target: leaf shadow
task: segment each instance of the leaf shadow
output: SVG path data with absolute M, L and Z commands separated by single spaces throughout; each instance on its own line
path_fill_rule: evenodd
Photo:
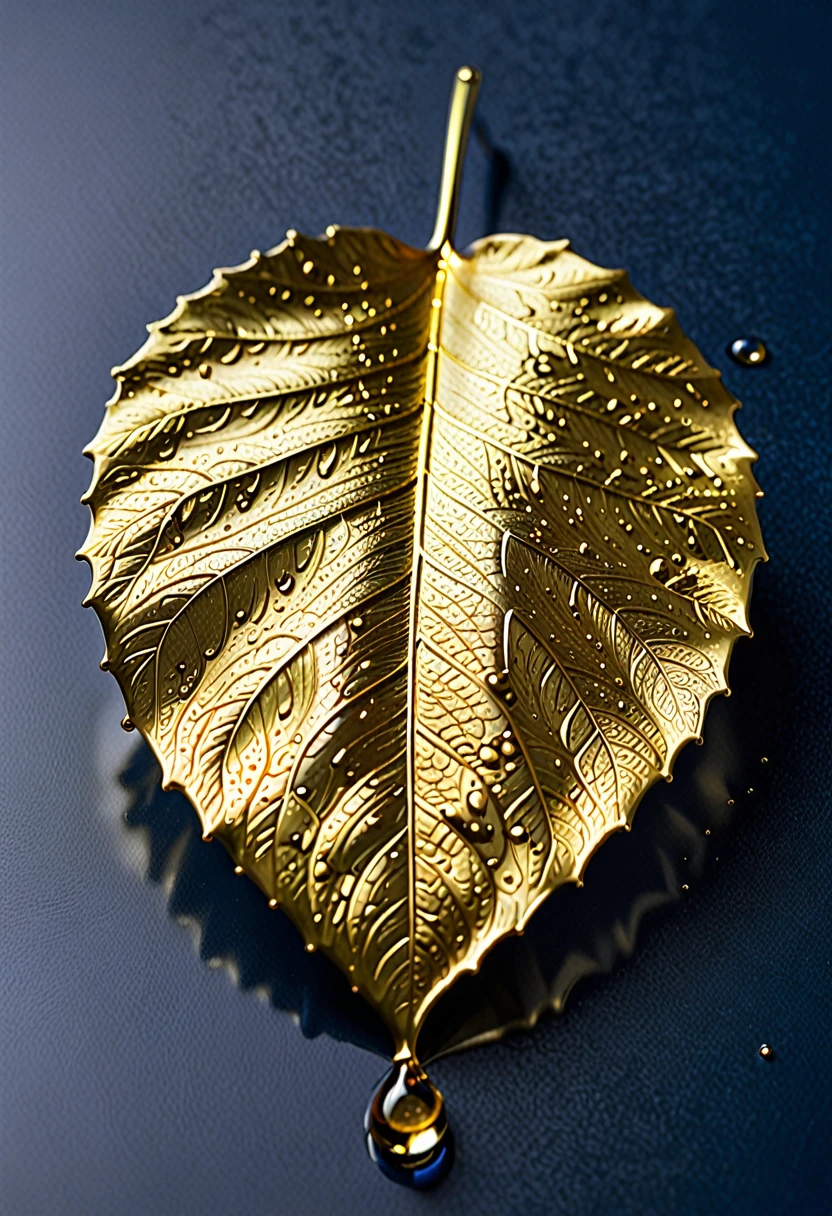
M 505 151 L 494 143 L 488 126 L 482 117 L 474 116 L 474 133 L 478 144 L 485 156 L 487 166 L 484 186 L 485 234 L 491 234 L 499 231 L 499 219 L 505 194 L 512 172 L 511 162 Z
M 631 832 L 612 835 L 587 866 L 583 888 L 568 886 L 555 891 L 533 917 L 523 935 L 506 939 L 490 951 L 477 975 L 464 976 L 437 1002 L 420 1036 L 420 1057 L 425 1060 L 495 1039 L 509 1031 L 533 1026 L 542 1014 L 561 1010 L 578 980 L 604 974 L 633 953 L 644 917 L 690 896 L 706 878 L 733 816 L 756 799 L 788 743 L 778 725 L 792 697 L 794 658 L 781 641 L 789 632 L 779 615 L 779 597 L 769 591 L 755 600 L 755 636 L 738 644 L 731 665 L 732 697 L 714 699 L 707 715 L 704 746 L 685 747 L 676 764 L 673 783 L 653 787 L 638 810 Z M 260 991 L 276 1009 L 292 1012 L 306 1037 L 324 1033 L 387 1057 L 392 1042 L 381 1020 L 361 998 L 353 994 L 341 972 L 320 953 L 307 954 L 300 936 L 282 911 L 272 910 L 253 883 L 234 873 L 231 859 L 219 844 L 205 845 L 195 815 L 184 796 L 160 790 L 158 767 L 147 746 L 140 743 L 119 777 L 128 795 L 127 830 L 146 833 L 148 882 L 167 885 L 169 913 L 175 920 L 197 926 L 199 957 L 209 966 L 227 965 L 241 989 Z
M 352 993 L 342 973 L 320 953 L 307 953 L 300 935 L 282 911 L 270 908 L 261 891 L 245 877 L 235 874 L 231 859 L 221 844 L 204 842 L 195 812 L 184 795 L 160 790 L 160 769 L 148 746 L 143 742 L 135 749 L 119 778 L 129 798 L 123 821 L 130 832 L 143 831 L 147 848 L 146 878 L 150 883 L 164 885 L 168 891 L 168 912 L 175 921 L 195 928 L 199 958 L 210 968 L 225 966 L 241 989 L 265 995 L 274 1008 L 291 1013 L 307 1038 L 324 1033 L 387 1056 L 391 1047 L 385 1026 L 367 1003 Z

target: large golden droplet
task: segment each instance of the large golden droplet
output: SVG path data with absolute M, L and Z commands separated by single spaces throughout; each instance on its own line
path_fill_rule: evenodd
M 428 1189 L 437 1185 L 448 1173 L 453 1162 L 453 1141 L 447 1119 L 443 1097 L 416 1060 L 397 1061 L 369 1104 L 365 1119 L 366 1142 L 370 1156 L 388 1178 L 401 1184 L 418 1189 Z

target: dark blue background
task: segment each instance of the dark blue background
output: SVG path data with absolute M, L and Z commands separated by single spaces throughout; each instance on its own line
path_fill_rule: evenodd
M 823 1213 L 830 1207 L 830 988 L 830 466 L 828 197 L 830 16 L 825 3 L 760 4 L 750 0 L 381 3 L 140 0 L 134 4 L 6 2 L 3 7 L 2 517 L 2 971 L 2 1208 L 12 1216 L 212 1216 L 229 1211 L 311 1216 L 329 1212 L 586 1214 Z M 211 270 L 274 243 L 290 225 L 315 233 L 331 222 L 376 224 L 419 244 L 430 232 L 450 73 L 467 60 L 485 70 L 480 110 L 514 164 L 501 215 L 502 229 L 571 239 L 580 253 L 601 264 L 626 266 L 647 296 L 676 308 L 684 326 L 744 402 L 741 429 L 760 454 L 761 514 L 771 562 L 759 573 L 752 613 L 784 677 L 769 780 L 760 796 L 747 799 L 707 878 L 682 904 L 647 927 L 635 957 L 528 1035 L 436 1063 L 432 1074 L 448 1096 L 461 1149 L 453 1177 L 429 1199 L 394 1189 L 364 1158 L 359 1129 L 364 1101 L 382 1069 L 377 1057 L 324 1036 L 306 1041 L 289 1019 L 200 964 L 188 933 L 167 915 L 164 887 L 148 885 L 141 835 L 123 828 L 124 794 L 116 780 L 129 751 L 114 681 L 96 669 L 102 646 L 95 618 L 80 609 L 88 572 L 71 561 L 88 525 L 78 501 L 90 472 L 79 452 L 96 430 L 110 386 L 108 369 L 141 344 L 144 323 L 167 313 L 177 293 L 201 286 Z M 725 343 L 748 330 L 763 335 L 774 354 L 768 366 L 744 371 L 725 360 Z M 473 153 L 460 235 L 479 235 L 485 212 L 482 161 Z M 756 1055 L 763 1039 L 775 1045 L 770 1063 Z

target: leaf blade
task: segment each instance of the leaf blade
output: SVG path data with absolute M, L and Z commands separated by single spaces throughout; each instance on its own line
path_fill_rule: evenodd
M 282 902 L 311 947 L 325 950 L 385 1018 L 400 1050 L 414 1051 L 419 1028 L 440 993 L 506 933 L 519 930 L 545 895 L 563 881 L 578 881 L 588 858 L 612 830 L 628 824 L 642 792 L 669 770 L 679 747 L 699 733 L 708 699 L 722 689 L 733 640 L 746 630 L 751 570 L 762 554 L 748 450 L 732 421 L 736 404 L 669 314 L 637 295 L 625 275 L 586 264 L 564 243 L 498 236 L 479 243 L 470 256 L 416 251 L 372 230 L 329 230 L 325 241 L 299 237 L 216 278 L 152 329 L 146 346 L 116 373 L 119 387 L 95 442 L 91 533 L 84 551 L 94 570 L 91 594 L 130 713 L 157 753 L 167 782 L 189 793 L 208 833 L 215 833 L 272 900 Z

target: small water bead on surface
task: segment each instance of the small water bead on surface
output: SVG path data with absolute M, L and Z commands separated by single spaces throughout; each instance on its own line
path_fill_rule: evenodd
M 476 813 L 480 813 L 486 806 L 487 802 L 487 796 L 484 790 L 478 788 L 473 790 L 468 794 L 467 801 L 468 807 Z
M 129 716 L 125 716 L 121 722 L 121 726 L 123 730 L 127 732 L 131 732 L 135 730 L 135 725 Z
M 728 347 L 728 353 L 733 360 L 742 366 L 758 366 L 765 362 L 768 356 L 768 349 L 762 340 L 756 337 L 744 337 L 733 340 Z
M 366 1145 L 370 1156 L 388 1179 L 415 1189 L 429 1189 L 441 1182 L 449 1171 L 453 1162 L 453 1142 L 441 1093 L 432 1083 L 416 1060 L 397 1061 L 371 1101 L 365 1116 Z
M 764 1042 L 759 1049 L 759 1053 L 760 1057 L 767 1060 L 772 1059 L 774 1054 L 771 1046 Z

